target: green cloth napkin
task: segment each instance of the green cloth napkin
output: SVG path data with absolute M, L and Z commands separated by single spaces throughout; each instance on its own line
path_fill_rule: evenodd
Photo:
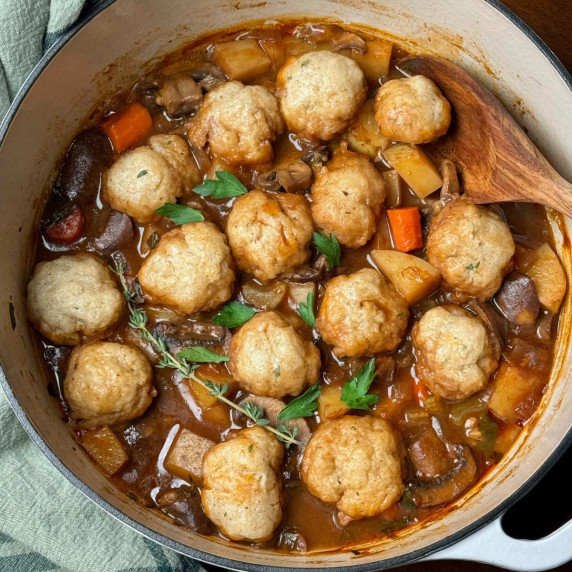
M 29 438 L 10 407 L 4 393 L 0 390 L 0 572 L 33 572 L 48 571 L 95 572 L 205 572 L 204 568 L 194 561 L 148 540 L 112 517 L 86 497 L 60 474 Z M 82 0 L 0 0 L 0 121 L 19 88 L 43 54 L 79 16 L 86 2 Z

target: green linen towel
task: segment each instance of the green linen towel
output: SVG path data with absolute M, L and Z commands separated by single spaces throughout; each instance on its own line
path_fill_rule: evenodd
M 195 562 L 148 540 L 109 515 L 81 493 L 56 470 L 29 438 L 13 413 L 4 394 L 0 390 L 0 572 L 29 572 L 52 571 L 91 572 L 204 572 L 204 568 Z M 79 16 L 85 4 L 85 0 L 0 0 L 0 121 L 19 88 L 43 54 Z

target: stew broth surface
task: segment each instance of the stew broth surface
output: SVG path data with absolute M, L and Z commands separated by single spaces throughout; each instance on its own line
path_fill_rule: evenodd
M 542 308 L 535 332 L 527 337 L 514 335 L 495 300 L 484 302 L 501 323 L 503 342 L 501 362 L 517 364 L 533 381 L 528 392 L 515 403 L 517 422 L 505 422 L 487 408 L 494 386 L 494 378 L 483 390 L 461 402 L 422 398 L 415 372 L 415 355 L 411 340 L 411 327 L 430 307 L 458 301 L 454 294 L 442 287 L 410 308 L 409 328 L 397 350 L 376 356 L 377 375 L 369 391 L 381 397 L 370 413 L 354 411 L 355 415 L 372 414 L 386 419 L 403 434 L 407 446 L 425 429 L 432 428 L 449 452 L 456 443 L 469 445 L 477 463 L 477 482 L 506 452 L 539 403 L 551 369 L 557 316 Z M 208 522 L 198 501 L 197 484 L 168 473 L 163 461 L 180 427 L 219 443 L 246 424 L 246 420 L 221 402 L 206 409 L 192 383 L 171 370 L 154 368 L 154 383 L 158 393 L 142 418 L 112 426 L 128 454 L 128 461 L 109 479 L 122 491 L 152 509 L 164 511 L 177 522 L 201 533 L 217 534 L 216 528 Z M 331 549 L 377 538 L 436 514 L 444 505 L 428 509 L 418 508 L 407 495 L 380 515 L 339 525 L 336 508 L 311 495 L 300 478 L 300 452 L 295 446 L 286 451 L 282 471 L 284 479 L 284 517 L 272 540 L 262 545 L 286 551 Z M 185 134 L 189 115 L 173 119 L 155 101 L 154 81 L 166 74 L 200 68 L 213 62 L 213 44 L 223 40 L 255 38 L 272 59 L 271 69 L 247 84 L 263 85 L 274 91 L 277 71 L 288 57 L 312 50 L 331 49 L 331 42 L 323 40 L 329 28 L 316 22 L 306 34 L 299 33 L 309 25 L 291 23 L 226 34 L 186 48 L 165 60 L 154 73 L 142 79 L 137 85 L 102 105 L 101 116 L 92 128 L 99 129 L 103 118 L 120 113 L 132 102 L 140 101 L 152 114 L 153 126 L 137 146 L 145 144 L 148 137 L 156 133 Z M 96 240 L 108 225 L 111 208 L 100 196 L 102 167 L 86 192 L 73 199 L 87 220 L 84 235 L 71 245 L 57 245 L 43 234 L 37 249 L 37 261 L 53 260 L 65 252 L 98 252 Z M 493 206 L 507 222 L 523 257 L 545 242 L 553 246 L 552 234 L 543 207 L 525 204 L 502 204 Z M 106 255 L 107 261 L 117 260 L 127 265 L 126 277 L 132 286 L 142 263 L 165 233 L 176 227 L 167 217 L 157 217 L 145 226 L 134 221 L 134 236 L 126 246 Z M 300 322 L 297 308 L 289 296 L 273 296 L 272 291 L 297 281 L 275 279 L 267 286 L 245 274 L 238 272 L 233 299 L 254 305 L 251 299 L 268 300 L 270 307 Z M 323 386 L 342 387 L 370 358 L 338 358 L 314 329 L 301 327 L 304 336 L 318 345 L 322 359 L 321 381 Z M 386 210 L 382 212 L 376 235 L 364 246 L 353 250 L 342 248 L 341 264 L 332 275 L 349 274 L 372 265 L 370 252 L 377 249 L 394 249 Z M 68 412 L 61 391 L 71 347 L 57 346 L 42 338 L 42 352 L 52 372 L 51 392 Z M 195 194 L 184 196 L 180 202 L 201 211 L 207 221 L 213 222 L 224 231 L 234 199 L 213 199 Z M 149 330 L 174 320 L 188 324 L 208 324 L 215 312 L 205 312 L 184 318 L 166 308 L 155 306 L 143 298 L 136 300 L 149 316 Z M 273 165 L 291 164 L 314 147 L 286 130 L 275 143 L 276 156 Z M 398 207 L 420 207 L 425 239 L 436 194 L 422 200 L 404 184 Z M 140 346 L 150 356 L 149 348 L 129 326 L 126 313 L 104 339 Z M 229 170 L 250 189 L 256 189 L 261 171 L 272 171 L 272 167 L 229 166 L 219 161 L 217 170 Z M 407 53 L 394 45 L 389 75 L 368 86 L 371 99 L 380 83 L 402 77 L 393 64 Z M 224 354 L 228 347 L 228 337 L 213 342 L 208 326 L 203 340 L 196 338 L 194 342 Z M 204 376 L 232 380 L 224 365 L 201 365 L 198 371 Z M 206 176 L 214 161 L 203 151 L 194 151 L 202 176 Z M 57 191 L 47 205 L 43 229 L 53 220 L 52 212 L 58 209 Z M 316 307 L 318 309 L 330 274 L 317 280 Z M 484 417 L 496 427 L 494 436 L 476 432 Z M 167 503 L 165 495 L 173 490 L 183 491 L 184 502 Z M 346 138 L 346 132 L 326 144 L 331 154 Z M 374 164 L 381 173 L 391 170 L 378 154 Z M 244 394 L 234 383 L 230 398 L 238 402 Z M 462 305 L 475 315 L 478 311 L 472 299 Z M 319 415 L 306 420 L 314 431 L 320 422 Z M 72 427 L 80 444 L 87 431 Z M 245 284 L 255 293 L 245 299 Z M 353 57 L 352 49 L 341 49 L 340 53 Z M 413 253 L 426 259 L 424 248 Z M 405 485 L 416 479 L 410 473 Z M 374 39 L 359 32 L 365 40 Z M 427 449 L 426 456 L 437 454 Z M 312 261 L 320 254 L 313 252 Z

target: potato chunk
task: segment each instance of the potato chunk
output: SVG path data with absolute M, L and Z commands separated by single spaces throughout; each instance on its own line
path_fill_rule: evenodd
M 413 255 L 391 250 L 376 250 L 371 252 L 371 256 L 378 268 L 390 281 L 411 307 L 435 290 L 441 282 L 441 272 L 427 261 Z
M 525 265 L 523 272 L 533 280 L 539 300 L 542 306 L 553 313 L 557 312 L 563 300 L 566 290 L 566 278 L 564 270 L 556 254 L 548 244 L 544 243 L 533 252 L 531 263 Z
M 119 471 L 128 460 L 128 456 L 122 444 L 118 438 L 108 426 L 97 429 L 88 431 L 81 439 L 81 443 L 83 447 L 97 464 L 108 474 L 112 475 Z
M 442 186 L 442 179 L 437 169 L 431 160 L 423 150 L 418 146 L 406 144 L 397 144 L 390 147 L 383 152 L 384 157 L 391 167 L 393 167 L 409 186 L 420 198 L 424 198 L 438 189 Z
M 356 61 L 364 73 L 366 78 L 369 83 L 377 83 L 380 78 L 388 75 L 393 46 L 392 42 L 385 40 L 373 40 L 366 41 L 367 51 L 363 54 L 353 52 L 351 57 Z
M 328 386 L 324 386 L 318 399 L 318 412 L 322 422 L 328 419 L 340 417 L 346 413 L 350 408 L 345 403 L 341 401 L 342 388 Z
M 499 368 L 494 383 L 494 391 L 490 400 L 489 405 L 490 410 L 498 417 L 504 421 L 510 423 L 525 420 L 529 417 L 531 407 L 525 407 L 525 411 L 521 411 L 519 406 L 527 399 L 527 396 L 537 393 L 541 379 L 535 372 L 524 368 L 503 362 Z
M 244 82 L 248 82 L 269 70 L 272 64 L 271 60 L 255 39 L 245 39 L 225 43 L 215 44 L 214 51 L 214 61 L 223 70 L 230 80 L 236 80 Z
M 209 439 L 200 436 L 184 428 L 181 429 L 173 443 L 165 459 L 164 464 L 165 469 L 170 473 L 186 481 L 197 480 L 202 479 L 202 461 L 204 455 L 215 443 Z
M 348 141 L 350 149 L 356 152 L 366 155 L 374 160 L 379 150 L 383 150 L 390 146 L 390 141 L 382 133 L 375 119 L 373 108 L 373 100 L 367 100 L 361 110 L 356 121 L 348 132 Z

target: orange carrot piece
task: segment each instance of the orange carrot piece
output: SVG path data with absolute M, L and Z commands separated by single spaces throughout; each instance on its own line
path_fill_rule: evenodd
M 420 215 L 418 207 L 406 207 L 408 208 L 388 209 L 387 213 L 395 247 L 397 251 L 408 252 L 423 247 L 423 241 Z
M 133 103 L 120 114 L 112 116 L 102 124 L 102 129 L 110 139 L 116 152 L 120 153 L 139 141 L 149 130 L 152 125 L 152 119 L 150 113 L 144 106 L 139 103 Z

